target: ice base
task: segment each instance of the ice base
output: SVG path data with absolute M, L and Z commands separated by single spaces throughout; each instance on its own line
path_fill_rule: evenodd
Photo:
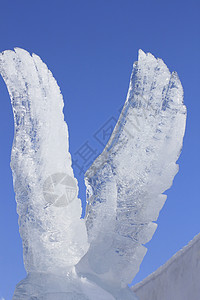
M 17 285 L 13 298 L 13 300 L 58 300 L 62 300 L 67 299 L 72 300 L 87 300 L 92 299 L 86 294 L 91 292 L 90 290 L 98 288 L 83 278 L 79 278 L 76 274 L 68 274 L 65 276 L 60 276 L 55 274 L 35 273 L 31 273 Z M 115 299 L 111 296 L 105 295 L 106 299 L 111 300 Z M 103 297 L 103 290 L 100 291 Z M 83 286 L 86 285 L 86 287 Z
M 119 289 L 117 295 L 113 295 L 102 288 L 98 286 L 94 283 L 82 277 L 78 277 L 75 272 L 64 276 L 60 276 L 56 274 L 36 273 L 29 273 L 26 278 L 21 281 L 16 287 L 12 300 L 77 300 L 119 300 L 124 299 L 129 300 L 137 300 L 137 298 L 133 292 L 129 288 L 123 289 Z

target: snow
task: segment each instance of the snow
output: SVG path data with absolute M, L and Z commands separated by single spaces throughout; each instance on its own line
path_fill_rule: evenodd
M 140 300 L 189 300 L 199 300 L 200 296 L 200 286 L 199 282 L 200 274 L 200 234 L 198 234 L 191 242 L 181 250 L 176 253 L 173 257 L 157 270 L 132 288 Z

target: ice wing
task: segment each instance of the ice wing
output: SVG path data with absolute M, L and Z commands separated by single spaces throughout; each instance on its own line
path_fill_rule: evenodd
M 38 56 L 17 48 L 13 51 L 6 51 L 0 54 L 0 72 L 7 86 L 11 99 L 13 110 L 15 126 L 15 134 L 13 144 L 11 162 L 19 219 L 20 233 L 23 241 L 24 261 L 27 272 L 52 272 L 65 273 L 78 262 L 88 249 L 87 236 L 84 220 L 80 220 L 81 212 L 81 201 L 77 198 L 78 186 L 71 165 L 71 158 L 69 150 L 67 125 L 64 120 L 63 109 L 63 99 L 58 86 L 52 74 Z
M 77 270 L 82 274 L 105 286 L 119 285 L 124 286 L 131 282 L 137 272 L 147 250 L 143 245 L 151 239 L 157 227 L 155 222 L 166 199 L 165 191 L 170 188 L 174 177 L 178 171 L 178 166 L 176 162 L 180 154 L 185 129 L 186 109 L 183 103 L 183 90 L 178 76 L 175 72 L 171 74 L 162 60 L 154 57 L 150 53 L 146 54 L 140 50 L 138 62 L 134 63 L 127 99 L 115 128 L 108 143 L 103 152 L 95 161 L 85 174 L 85 180 L 87 188 L 87 206 L 86 223 L 90 246 L 89 250 L 77 266 Z

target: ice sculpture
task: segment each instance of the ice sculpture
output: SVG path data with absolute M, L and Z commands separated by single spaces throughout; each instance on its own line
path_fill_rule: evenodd
M 11 164 L 19 218 L 19 226 L 23 244 L 24 263 L 28 276 L 16 286 L 13 300 L 44 299 L 68 300 L 101 299 L 137 299 L 127 286 L 136 274 L 146 252 L 144 245 L 150 240 L 157 226 L 155 222 L 167 197 L 162 193 L 169 188 L 178 170 L 177 160 L 180 154 L 185 129 L 186 109 L 183 103 L 183 89 L 176 73 L 171 73 L 161 59 L 156 59 L 150 53 L 146 54 L 140 50 L 138 61 L 134 64 L 127 98 L 119 119 L 108 143 L 103 151 L 86 173 L 85 180 L 87 188 L 87 211 L 85 219 L 80 219 L 81 211 L 81 203 L 77 196 L 78 186 L 72 170 L 68 141 L 68 130 L 62 113 L 63 101 L 59 88 L 50 71 L 37 55 L 31 55 L 24 50 L 18 48 L 13 51 L 5 51 L 0 54 L 0 72 L 8 88 L 12 104 L 15 123 L 15 133 L 12 151 Z

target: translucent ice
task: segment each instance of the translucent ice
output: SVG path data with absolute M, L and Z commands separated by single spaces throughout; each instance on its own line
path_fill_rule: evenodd
M 171 185 L 178 168 L 176 162 L 180 154 L 185 127 L 186 109 L 183 103 L 183 89 L 176 73 L 171 74 L 162 60 L 154 58 L 150 53 L 146 54 L 140 50 L 138 61 L 134 64 L 127 98 L 119 119 L 110 139 L 104 150 L 86 173 L 85 179 L 87 188 L 87 209 L 86 220 L 80 219 L 81 211 L 80 201 L 77 197 L 78 187 L 72 169 L 68 141 L 68 130 L 62 113 L 63 103 L 59 88 L 51 73 L 38 56 L 32 55 L 20 48 L 14 51 L 6 51 L 0 54 L 0 71 L 7 85 L 11 99 L 15 122 L 15 132 L 11 162 L 19 219 L 20 233 L 23 241 L 24 261 L 28 276 L 17 285 L 13 300 L 43 299 L 70 300 L 103 299 L 107 300 L 136 299 L 132 291 L 127 287 L 137 272 L 146 252 L 144 245 L 150 240 L 157 226 L 155 222 L 166 199 L 164 193 Z
M 127 98 L 119 119 L 110 139 L 103 152 L 95 161 L 86 173 L 85 178 L 87 189 L 87 210 L 86 223 L 90 246 L 89 250 L 77 266 L 77 270 L 89 278 L 91 277 L 99 284 L 113 286 L 126 286 L 136 274 L 146 252 L 144 245 L 152 238 L 157 226 L 155 222 L 166 199 L 162 193 L 170 187 L 178 169 L 176 162 L 180 154 L 185 129 L 186 109 L 183 103 L 183 90 L 178 76 L 175 72 L 171 73 L 161 59 L 157 59 L 149 53 L 145 54 L 140 49 L 138 61 L 134 64 Z
M 63 117 L 63 100 L 58 86 L 52 74 L 38 56 L 30 54 L 21 48 L 14 51 L 6 51 L 0 54 L 0 71 L 7 85 L 11 99 L 15 124 L 15 132 L 12 150 L 11 163 L 19 220 L 20 233 L 23 242 L 24 262 L 27 272 L 55 272 L 59 274 L 68 272 L 80 259 L 86 252 L 88 248 L 86 230 L 84 220 L 80 219 L 81 211 L 81 203 L 77 196 L 77 183 L 71 165 L 71 157 L 69 153 L 68 136 L 68 129 Z M 73 183 L 74 195 L 61 205 L 62 197 L 66 200 L 68 191 L 64 192 L 62 188 L 69 188 Z

